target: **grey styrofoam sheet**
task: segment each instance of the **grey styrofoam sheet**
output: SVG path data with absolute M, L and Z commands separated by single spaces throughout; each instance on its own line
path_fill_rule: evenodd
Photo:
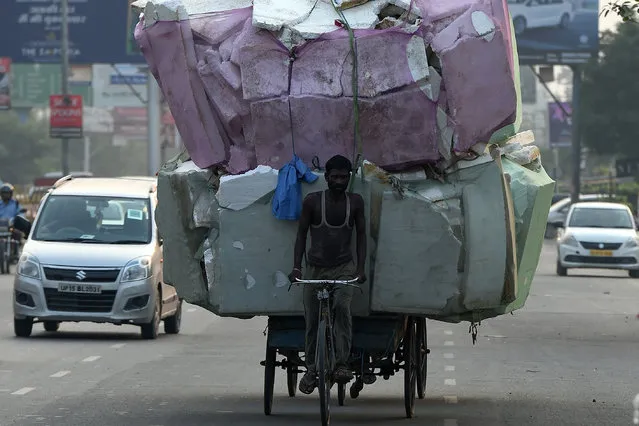
M 437 316 L 463 312 L 477 306 L 490 307 L 499 305 L 504 282 L 505 259 L 502 244 L 486 244 L 486 240 L 505 241 L 505 225 L 498 215 L 504 211 L 499 167 L 493 162 L 459 170 L 449 177 L 448 183 L 443 184 L 432 180 L 413 183 L 403 199 L 399 198 L 387 187 L 373 187 L 371 217 L 379 216 L 381 225 L 373 239 L 377 241 L 378 248 L 375 254 L 371 299 L 371 310 L 377 312 L 398 312 Z
M 302 287 L 292 286 L 289 292 L 289 283 L 285 278 L 292 269 L 294 245 L 299 222 L 278 220 L 271 213 L 271 197 L 266 197 L 246 208 L 235 211 L 224 209 L 219 209 L 219 231 L 212 232 L 210 257 L 205 256 L 209 293 L 209 304 L 215 313 L 222 316 L 279 315 L 299 315 L 303 313 Z M 369 314 L 369 283 L 362 284 L 363 294 L 358 291 L 354 293 L 352 309 L 354 315 L 364 316 Z M 303 194 L 326 189 L 326 183 L 322 178 L 312 184 L 303 184 Z M 362 182 L 358 179 L 355 184 L 354 191 L 362 195 L 368 205 L 368 184 Z

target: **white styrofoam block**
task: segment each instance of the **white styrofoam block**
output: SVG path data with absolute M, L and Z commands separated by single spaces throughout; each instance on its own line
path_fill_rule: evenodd
M 182 163 L 175 169 L 173 173 L 179 174 L 180 173 L 185 173 L 193 171 L 196 172 L 202 171 L 204 170 L 200 168 L 191 160 Z
M 485 12 L 481 11 L 474 11 L 471 15 L 471 21 L 473 25 L 479 36 L 490 42 L 494 36 L 496 27 L 493 21 Z
M 131 5 L 140 8 L 144 10 L 145 22 L 145 27 L 148 27 L 157 21 L 174 21 L 185 20 L 193 15 L 214 12 L 218 12 L 243 8 L 250 7 L 253 0 L 217 0 L 213 2 L 209 0 L 138 0 Z
M 317 2 L 315 7 L 307 18 L 292 26 L 292 29 L 298 32 L 306 39 L 314 39 L 327 32 L 336 30 L 335 20 L 341 18 L 332 5 L 322 2 Z M 373 0 L 363 5 L 348 9 L 343 11 L 344 16 L 352 29 L 369 29 L 374 28 L 379 21 L 378 15 L 384 7 L 388 4 L 388 0 Z
M 413 36 L 407 44 L 406 49 L 408 67 L 414 80 L 421 86 L 424 85 L 431 87 L 428 81 L 429 77 L 429 67 L 425 43 L 423 38 L 419 36 Z M 432 88 L 431 91 L 431 96 L 428 97 L 432 99 Z
M 241 210 L 249 206 L 275 189 L 277 185 L 278 171 L 268 166 L 260 165 L 258 167 L 243 174 L 235 175 L 226 175 L 221 177 L 219 188 L 216 195 L 220 207 L 235 210 Z
M 273 31 L 278 31 L 284 26 L 293 26 L 307 19 L 315 7 L 317 0 L 297 0 L 293 1 L 287 0 L 254 0 L 253 5 L 253 18 L 252 20 L 253 26 Z

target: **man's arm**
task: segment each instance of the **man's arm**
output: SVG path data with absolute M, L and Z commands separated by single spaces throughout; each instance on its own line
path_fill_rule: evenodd
M 360 278 L 360 282 L 364 282 L 366 279 L 365 269 L 366 265 L 367 245 L 365 210 L 364 199 L 358 194 L 354 194 L 355 207 L 355 224 L 357 236 L 357 270 Z
M 299 220 L 299 223 L 297 235 L 295 243 L 294 254 L 294 263 L 293 267 L 295 271 L 301 272 L 302 261 L 306 248 L 308 231 L 312 222 L 313 202 L 311 195 L 308 195 L 303 202 L 301 216 Z

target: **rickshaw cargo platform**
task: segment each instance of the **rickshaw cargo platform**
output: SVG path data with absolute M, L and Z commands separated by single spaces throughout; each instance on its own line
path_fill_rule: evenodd
M 353 315 L 360 316 L 381 313 L 411 314 L 446 321 L 478 320 L 499 315 L 521 307 L 526 300 L 542 247 L 545 209 L 549 206 L 554 184 L 537 161 L 523 166 L 511 160 L 517 152 L 506 144 L 500 153 L 458 163 L 443 181 L 427 178 L 425 172 L 390 174 L 366 162 L 354 180 L 353 191 L 363 195 L 366 204 L 369 235 L 367 263 L 368 282 L 362 286 L 363 294 L 353 297 Z M 188 302 L 199 305 L 218 315 L 245 318 L 256 316 L 294 316 L 303 314 L 301 289 L 289 283 L 287 275 L 291 266 L 297 222 L 277 220 L 270 210 L 278 172 L 264 165 L 244 175 L 217 176 L 209 170 L 200 169 L 184 157 L 169 161 L 159 173 L 158 194 L 161 208 L 157 211 L 158 225 L 164 239 L 164 276 Z M 313 183 L 303 185 L 303 194 L 327 188 L 322 178 Z

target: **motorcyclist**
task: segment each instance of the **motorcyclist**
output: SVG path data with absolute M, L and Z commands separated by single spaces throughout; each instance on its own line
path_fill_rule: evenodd
M 13 198 L 14 188 L 10 183 L 3 183 L 0 187 L 0 220 L 8 220 L 10 221 L 20 214 L 21 208 L 18 201 Z M 22 238 L 22 234 L 18 231 L 14 229 L 12 237 L 18 242 L 12 249 L 12 255 L 17 256 L 17 250 Z

